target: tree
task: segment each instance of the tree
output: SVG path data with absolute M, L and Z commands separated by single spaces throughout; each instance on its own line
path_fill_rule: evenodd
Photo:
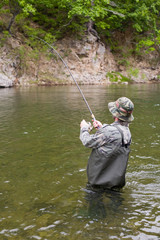
M 86 19 L 88 31 L 94 35 L 98 35 L 95 30 L 94 26 L 101 30 L 109 29 L 112 28 L 113 22 L 113 14 L 115 19 L 124 18 L 124 14 L 121 13 L 117 7 L 117 5 L 115 2 L 107 0 L 79 0 L 74 2 L 73 1 L 71 10 L 68 13 L 68 17 L 70 18 L 74 16 L 75 15 L 80 17 L 78 18 L 82 18 Z
M 147 39 L 154 42 L 155 49 L 159 41 L 160 22 L 159 18 L 160 12 L 160 0 L 112 0 L 114 1 L 106 0 L 1 0 L 0 7 L 7 5 L 12 16 L 6 30 L 10 32 L 17 15 L 27 16 L 30 21 L 34 21 L 38 23 L 43 31 L 51 34 L 58 38 L 72 32 L 83 33 L 84 31 L 93 34 L 99 39 L 99 36 L 111 36 L 114 31 L 124 31 L 129 27 L 135 35 L 138 33 L 139 41 Z M 145 44 L 152 44 L 149 41 Z M 25 27 L 26 23 L 24 23 Z
M 11 0 L 9 0 L 9 4 L 10 12 L 12 15 L 12 17 L 11 18 L 8 26 L 7 29 L 11 35 L 11 28 L 15 20 L 16 16 L 20 13 L 22 9 L 19 3 L 19 1 Z
M 99 38 L 97 32 L 104 30 L 108 30 L 110 29 L 119 27 L 121 22 L 123 21 L 124 15 L 118 7 L 118 6 L 115 2 L 108 0 L 76 0 L 78 1 L 70 0 L 35 0 L 33 4 L 37 11 L 34 17 L 34 20 L 43 25 L 47 28 L 53 32 L 55 32 L 55 29 L 59 31 L 64 31 L 65 34 L 69 30 L 80 32 L 82 28 L 84 32 L 84 30 L 87 25 L 87 31 L 95 35 Z
M 27 0 L 8 0 L 8 3 L 7 0 L 4 2 L 9 5 L 10 12 L 12 15 L 12 17 L 11 18 L 8 26 L 7 29 L 11 35 L 11 28 L 14 22 L 16 17 L 18 14 L 22 13 L 27 16 L 28 15 L 31 13 L 35 13 L 35 10 L 30 2 L 29 4 Z

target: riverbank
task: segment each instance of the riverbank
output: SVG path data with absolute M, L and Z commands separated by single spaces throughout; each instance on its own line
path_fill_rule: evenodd
M 84 36 L 80 39 L 72 37 L 67 37 L 57 41 L 54 45 L 69 67 L 73 75 L 79 84 L 99 84 L 122 83 L 127 84 L 131 82 L 136 83 L 160 82 L 160 67 L 158 64 L 158 58 L 154 53 L 146 55 L 142 51 L 139 56 L 133 54 L 133 48 L 131 39 L 131 33 L 125 34 L 125 35 L 121 33 L 113 37 L 118 40 L 117 48 L 114 48 L 102 41 L 97 41 L 97 38 L 91 34 Z M 34 49 L 33 47 L 26 44 L 27 40 L 22 34 L 18 34 L 14 37 L 8 36 L 3 43 L 0 52 L 0 86 L 3 87 L 36 85 L 53 85 L 72 84 L 74 83 L 68 71 L 60 59 L 56 56 L 53 53 L 50 48 L 43 50 L 41 44 L 41 48 Z

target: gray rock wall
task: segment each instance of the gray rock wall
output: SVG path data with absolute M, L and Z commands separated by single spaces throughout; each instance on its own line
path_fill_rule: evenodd
M 82 39 L 81 40 L 70 38 L 63 39 L 55 43 L 56 48 L 67 64 L 76 80 L 80 84 L 109 84 L 111 79 L 108 77 L 107 73 L 118 72 L 124 76 L 131 79 L 135 82 L 145 82 L 154 81 L 158 82 L 160 77 L 160 67 L 158 63 L 156 67 L 152 67 L 149 61 L 143 60 L 137 61 L 132 55 L 127 59 L 132 66 L 126 67 L 118 63 L 116 54 L 113 54 L 109 47 L 104 45 L 102 42 L 97 42 L 97 38 L 90 34 Z M 21 40 L 9 38 L 8 42 L 0 49 L 0 87 L 10 87 L 16 85 L 28 85 L 35 84 L 44 85 L 67 84 L 74 84 L 74 83 L 68 71 L 62 62 L 58 57 L 53 56 L 49 58 L 50 49 L 46 50 L 46 53 L 40 51 L 38 58 L 34 58 L 32 53 L 33 49 L 22 44 Z M 22 57 L 20 54 L 20 49 L 21 47 L 25 50 Z
M 2 73 L 0 73 L 0 87 L 12 87 L 14 83 L 13 80 L 13 78 L 9 78 L 9 77 Z

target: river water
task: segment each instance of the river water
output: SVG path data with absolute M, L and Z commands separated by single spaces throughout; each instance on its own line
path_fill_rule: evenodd
M 87 180 L 86 173 L 87 160 L 91 150 L 83 147 L 79 139 L 79 124 L 83 118 L 90 122 L 90 114 L 76 87 L 77 86 L 38 87 L 22 88 L 0 89 L 0 217 L 0 240 L 25 240 L 29 239 L 50 240 L 64 239 L 69 240 L 111 240 L 123 239 L 128 240 L 160 240 L 160 157 L 159 153 L 160 141 L 160 85 L 141 85 L 82 86 L 83 91 L 96 118 L 104 123 L 112 123 L 112 118 L 107 108 L 108 101 L 113 101 L 122 96 L 130 97 L 135 105 L 134 115 L 135 119 L 130 126 L 132 134 L 132 145 L 126 179 L 127 183 L 122 192 L 113 194 L 114 193 L 94 194 L 86 193 L 85 188 Z

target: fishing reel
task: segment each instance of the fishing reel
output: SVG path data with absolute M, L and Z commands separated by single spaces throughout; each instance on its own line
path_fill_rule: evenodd
M 88 128 L 88 132 L 91 132 L 93 128 L 93 125 L 89 122 L 87 122 L 89 126 Z

